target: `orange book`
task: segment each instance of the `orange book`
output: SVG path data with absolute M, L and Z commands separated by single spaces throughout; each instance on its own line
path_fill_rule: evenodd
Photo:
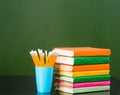
M 71 71 L 75 72 L 84 71 L 90 71 L 103 70 L 109 70 L 110 69 L 110 65 L 108 64 L 100 64 L 86 65 L 75 66 L 69 65 L 59 64 L 55 64 L 55 70 L 62 71 Z
M 59 48 L 54 48 L 55 52 L 56 52 L 60 55 L 67 56 L 109 56 L 111 53 L 110 49 L 97 48 L 89 47 L 57 47 Z

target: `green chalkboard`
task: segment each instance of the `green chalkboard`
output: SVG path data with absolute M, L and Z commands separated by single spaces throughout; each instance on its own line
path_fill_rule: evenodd
M 0 50 L 1 48 L 0 57 L 0 75 L 33 75 L 34 73 L 34 65 L 29 54 L 29 50 L 36 49 L 40 48 L 50 50 L 54 48 L 54 47 L 73 46 L 89 46 L 96 47 L 109 48 L 112 50 L 111 61 L 111 75 L 120 78 L 119 70 L 120 66 L 119 61 L 119 53 L 120 43 L 119 45 L 120 37 L 120 5 L 119 7 L 120 1 L 118 0 L 0 0 Z

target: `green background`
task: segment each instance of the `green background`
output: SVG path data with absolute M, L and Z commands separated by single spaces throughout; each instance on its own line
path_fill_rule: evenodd
M 111 72 L 112 76 L 119 78 L 120 78 L 120 66 L 119 62 L 120 36 L 120 0 L 0 0 L 0 75 L 33 75 L 34 73 L 34 65 L 29 54 L 29 50 L 41 48 L 44 49 L 51 50 L 55 47 L 72 46 L 89 46 L 96 47 L 109 48 L 112 50 L 111 61 Z

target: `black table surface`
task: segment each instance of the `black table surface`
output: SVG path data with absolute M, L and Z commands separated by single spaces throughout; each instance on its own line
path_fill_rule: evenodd
M 57 93 L 47 94 L 41 94 L 36 92 L 36 85 L 34 76 L 0 76 L 0 95 L 58 95 Z M 100 92 L 89 93 L 79 94 L 80 95 L 120 95 L 120 80 L 113 77 L 111 77 L 111 87 L 110 91 Z M 54 93 L 54 90 L 53 91 Z

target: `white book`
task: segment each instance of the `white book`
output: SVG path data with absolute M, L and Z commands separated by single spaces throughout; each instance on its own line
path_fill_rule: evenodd
M 60 86 L 56 88 L 57 90 L 65 92 L 74 94 L 75 93 L 79 93 L 90 92 L 101 91 L 105 91 L 110 90 L 110 86 L 101 86 L 87 87 L 73 88 L 64 86 Z
M 58 94 L 55 95 L 110 95 L 110 91 L 103 91 L 97 92 L 85 93 L 78 93 L 76 94 L 75 92 L 75 94 L 63 92 L 61 91 L 57 91 Z

